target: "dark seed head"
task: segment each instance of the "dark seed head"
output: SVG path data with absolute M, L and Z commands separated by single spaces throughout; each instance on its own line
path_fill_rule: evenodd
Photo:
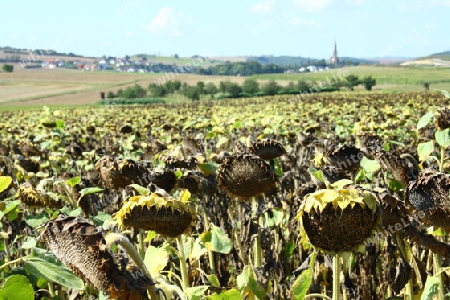
M 450 176 L 444 173 L 436 173 L 432 174 L 422 173 L 417 180 L 411 182 L 406 189 L 406 203 L 411 205 L 415 214 L 419 216 L 421 221 L 426 225 L 431 226 L 441 227 L 447 230 L 450 230 L 450 197 L 449 193 L 450 187 Z
M 267 163 L 263 159 L 258 156 L 245 154 L 231 156 L 226 159 L 225 163 L 221 165 L 218 175 L 218 179 L 219 187 L 227 192 L 231 196 L 242 198 L 248 198 L 257 196 L 264 193 L 271 193 L 276 189 L 277 179 L 276 175 L 272 171 Z

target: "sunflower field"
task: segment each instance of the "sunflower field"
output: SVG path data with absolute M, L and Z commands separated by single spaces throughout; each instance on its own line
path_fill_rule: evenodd
M 450 108 L 444 92 L 412 92 L 391 94 L 374 93 L 287 95 L 208 101 L 188 104 L 106 105 L 77 108 L 0 112 L 0 299 L 412 299 L 444 299 L 450 295 L 450 245 L 446 234 L 450 229 Z

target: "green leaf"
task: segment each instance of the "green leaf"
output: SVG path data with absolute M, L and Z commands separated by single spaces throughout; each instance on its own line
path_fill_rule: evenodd
M 430 123 L 434 116 L 434 113 L 431 111 L 429 111 L 429 112 L 420 118 L 417 124 L 417 130 L 419 130 L 424 127 L 428 125 Z
M 450 98 L 450 92 L 445 90 L 439 90 L 446 98 Z
M 309 289 L 312 282 L 312 271 L 309 267 L 308 269 L 304 270 L 297 279 L 296 279 L 291 288 L 291 294 L 292 298 L 290 299 L 295 299 L 300 300 L 304 299 Z
M 60 284 L 66 287 L 71 289 L 82 290 L 84 289 L 84 284 L 82 280 L 78 277 L 73 274 L 66 266 L 61 263 L 55 263 L 36 257 L 29 257 L 25 262 L 25 270 L 30 273 L 38 277 L 41 277 L 49 281 Z
M 85 188 L 81 190 L 80 191 L 80 198 L 84 197 L 86 195 L 100 192 L 104 190 L 104 189 L 96 187 L 88 187 L 90 188 Z
M 33 228 L 36 228 L 42 225 L 47 221 L 49 220 L 49 219 L 46 213 L 39 213 L 41 214 L 36 214 L 26 215 L 25 218 L 25 222 L 30 226 Z
M 380 168 L 380 164 L 375 160 L 371 160 L 366 157 L 363 157 L 360 163 L 360 165 L 366 173 L 373 173 L 379 170 Z
M 151 242 L 157 235 L 157 233 L 155 231 L 151 230 L 150 229 L 147 233 L 147 237 L 144 240 L 144 242 Z
M 0 176 L 0 193 L 7 189 L 11 183 L 12 181 L 12 177 L 10 176 Z
M 210 274 L 212 275 L 206 275 L 208 280 L 211 285 L 216 287 L 220 287 L 220 283 L 216 275 L 214 274 Z
M 233 246 L 232 242 L 225 231 L 221 228 L 214 225 L 212 225 L 211 231 L 207 231 L 203 232 L 201 236 L 201 240 L 208 249 L 212 251 L 217 252 L 224 254 L 228 254 L 231 250 Z
M 264 289 L 256 280 L 253 272 L 252 267 L 247 265 L 246 267 L 245 265 L 243 272 L 239 275 L 237 277 L 237 288 L 245 293 L 250 292 L 257 296 L 260 299 L 264 299 L 266 295 L 266 291 Z
M 434 150 L 434 141 L 430 140 L 432 141 L 421 143 L 419 143 L 417 147 L 417 152 L 419 156 L 419 161 L 424 161 Z
M 330 185 L 334 188 L 337 189 L 343 189 L 345 185 L 353 184 L 353 181 L 349 179 L 342 179 L 337 181 Z
M 309 168 L 308 170 L 311 174 L 312 175 L 319 181 L 321 182 L 325 182 L 325 178 L 322 171 L 320 170 L 318 170 L 314 168 Z
M 204 285 L 199 286 L 191 287 L 188 288 L 184 291 L 189 300 L 198 300 L 203 299 L 203 297 L 204 293 L 208 290 L 208 286 Z
M 165 268 L 168 262 L 169 256 L 169 252 L 167 248 L 169 246 L 165 243 L 159 247 L 149 246 L 146 251 L 144 259 L 144 262 L 149 271 L 152 276 L 157 277 L 159 276 L 161 271 Z
M 282 209 L 278 208 L 274 208 L 270 210 L 270 215 L 268 211 L 264 213 L 265 221 L 265 226 L 269 227 L 280 226 L 283 220 L 283 218 L 285 215 Z
M 234 289 L 230 289 L 232 290 L 222 291 L 219 295 L 215 294 L 211 295 L 205 298 L 208 300 L 242 300 L 242 297 L 238 290 Z
M 435 135 L 436 142 L 442 147 L 447 148 L 449 145 L 450 147 L 450 135 L 449 130 L 450 132 L 450 128 L 448 128 L 444 130 L 436 130 Z
M 65 127 L 65 123 L 64 120 L 60 119 L 58 119 L 54 122 L 56 122 L 56 127 L 59 128 L 63 128 Z
M 95 224 L 95 225 L 99 226 L 103 226 L 103 224 L 107 221 L 113 221 L 113 220 L 111 215 L 100 211 L 96 216 L 91 217 L 91 218 Z
M 439 293 L 439 277 L 429 276 L 428 275 L 425 285 L 422 295 L 420 299 L 423 300 L 431 300 L 436 299 L 436 297 Z
M 36 243 L 37 243 L 36 239 L 32 237 L 27 237 L 25 242 L 20 246 L 20 249 L 31 249 L 35 247 L 36 247 Z
M 26 276 L 20 275 L 12 275 L 7 278 L 4 285 L 0 290 L 0 299 L 13 300 L 13 299 L 28 300 L 34 300 L 34 290 L 30 282 Z
M 202 164 L 198 164 L 198 167 L 200 170 L 205 176 L 214 175 L 216 174 L 217 167 L 213 164 L 208 163 L 204 163 Z
M 275 160 L 274 158 L 274 172 L 278 177 L 282 177 L 283 175 L 282 165 L 280 160 L 278 159 L 280 158 L 276 158 Z
M 148 196 L 150 193 L 150 191 L 146 188 L 138 184 L 130 184 L 129 186 L 133 187 L 141 196 Z
M 76 176 L 71 178 L 65 181 L 69 186 L 73 187 L 78 184 L 80 184 L 81 180 L 81 177 L 80 176 Z

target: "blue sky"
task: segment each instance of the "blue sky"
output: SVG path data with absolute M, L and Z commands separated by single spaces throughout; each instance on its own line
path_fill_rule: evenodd
M 111 1 L 79 0 L 75 2 L 17 0 L 5 2 L 2 6 L 2 16 L 0 20 L 0 46 L 9 46 L 28 49 L 52 49 L 62 52 L 72 52 L 87 56 L 100 56 L 104 55 L 121 56 L 143 53 L 165 55 L 191 56 L 196 54 L 205 56 L 286 55 L 320 58 L 330 58 L 335 40 L 337 40 L 339 56 L 364 57 L 394 56 L 399 57 L 415 57 L 450 50 L 450 40 L 448 34 L 450 27 L 450 0 L 382 0 L 378 1 L 360 0 L 262 0 L 240 1 L 236 0 L 216 1 L 196 0 L 190 1 L 115 0 Z

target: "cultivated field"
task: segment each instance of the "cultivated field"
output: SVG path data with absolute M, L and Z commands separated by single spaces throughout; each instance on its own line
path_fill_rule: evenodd
M 246 77 L 224 76 L 203 76 L 192 74 L 153 74 L 105 72 L 92 72 L 73 70 L 24 69 L 16 63 L 14 73 L 0 73 L 0 105 L 16 106 L 63 105 L 71 105 L 92 104 L 99 101 L 101 92 L 111 91 L 116 92 L 131 85 L 138 84 L 144 87 L 162 77 L 168 80 L 178 80 L 193 86 L 197 81 L 212 82 L 218 85 L 220 81 L 230 81 L 242 83 Z M 371 76 L 377 80 L 377 84 L 373 89 L 380 92 L 423 91 L 423 82 L 430 82 L 430 89 L 439 89 L 450 90 L 450 68 L 383 66 L 359 66 L 328 70 L 322 72 L 295 74 L 273 74 L 252 76 L 262 83 L 274 78 L 282 85 L 298 80 L 332 82 L 337 79 L 343 80 L 345 76 L 352 74 L 360 77 Z M 177 95 L 166 100 L 174 103 L 189 101 L 183 96 Z M 356 90 L 364 90 L 360 85 Z M 349 90 L 343 89 L 344 94 Z

